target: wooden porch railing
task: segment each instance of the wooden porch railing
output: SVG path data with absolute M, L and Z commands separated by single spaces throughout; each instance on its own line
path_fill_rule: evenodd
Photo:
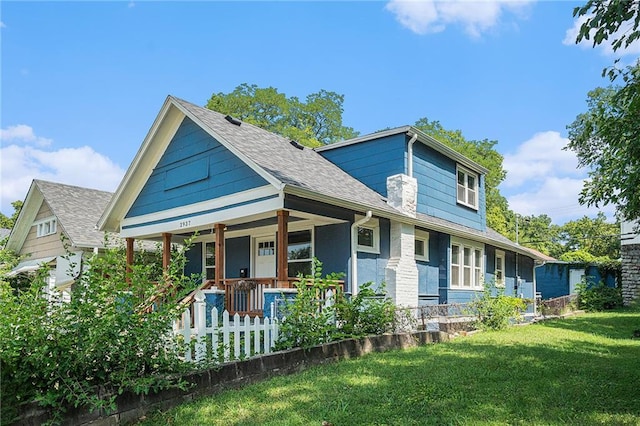
M 254 316 L 263 316 L 264 308 L 264 290 L 278 288 L 295 288 L 299 278 L 290 276 L 286 282 L 279 281 L 274 277 L 266 278 L 245 278 L 223 279 L 217 286 L 215 280 L 206 280 L 200 288 L 202 290 L 216 288 L 225 291 L 225 308 L 231 316 L 236 314 Z M 336 286 L 344 291 L 344 281 L 340 280 L 335 285 L 329 286 L 335 292 Z M 193 295 L 191 295 L 182 302 L 193 303 Z

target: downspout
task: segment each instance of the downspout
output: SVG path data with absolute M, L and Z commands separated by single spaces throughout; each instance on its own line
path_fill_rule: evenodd
M 351 257 L 351 279 L 352 285 L 351 292 L 353 296 L 357 295 L 358 291 L 357 277 L 357 228 L 361 225 L 367 222 L 371 219 L 372 215 L 372 211 L 370 209 L 363 218 L 355 222 L 351 226 L 351 250 L 352 248 Z
M 416 141 L 418 136 L 416 133 L 414 133 L 408 143 L 408 157 L 407 162 L 408 160 L 407 172 L 408 176 L 413 177 L 413 145 Z M 407 134 L 410 135 L 410 133 Z

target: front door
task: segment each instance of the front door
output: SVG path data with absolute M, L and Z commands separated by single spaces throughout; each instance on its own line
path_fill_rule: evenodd
M 269 277 L 276 277 L 276 240 L 275 236 L 271 236 L 267 237 L 255 238 L 255 252 L 254 257 L 255 261 L 254 274 L 254 278 Z

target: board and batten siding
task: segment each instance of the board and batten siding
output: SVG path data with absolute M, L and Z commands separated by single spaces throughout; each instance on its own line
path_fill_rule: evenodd
M 188 118 L 185 118 L 126 216 L 128 218 L 149 214 L 213 199 L 266 185 L 266 181 L 219 142 Z
M 433 216 L 479 230 L 486 230 L 485 192 L 484 187 L 484 177 L 479 175 L 478 188 L 478 209 L 476 210 L 457 203 L 457 162 L 421 143 L 415 143 L 413 150 L 413 164 L 414 176 L 418 183 L 417 212 Z
M 405 164 L 406 139 L 404 134 L 400 134 L 340 147 L 319 152 L 323 157 L 332 162 L 343 170 L 362 182 L 371 189 L 385 196 L 387 195 L 387 177 L 404 172 Z
M 41 237 L 37 237 L 37 226 L 31 226 L 24 242 L 20 250 L 19 255 L 30 255 L 29 258 L 34 259 L 56 256 L 65 254 L 66 252 L 61 240 L 61 227 L 58 222 L 56 225 L 56 233 Z M 48 204 L 43 201 L 34 221 L 35 222 L 52 217 L 54 216 Z

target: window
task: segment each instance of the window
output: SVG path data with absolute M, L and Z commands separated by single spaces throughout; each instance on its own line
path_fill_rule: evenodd
M 451 287 L 459 288 L 478 289 L 483 287 L 483 247 L 477 243 L 470 241 L 452 239 L 451 248 Z
M 215 279 L 215 242 L 205 242 L 204 258 L 205 275 L 205 279 L 210 280 Z
M 290 232 L 288 235 L 288 273 L 290 277 L 296 277 L 300 274 L 307 275 L 311 275 L 312 257 L 312 233 L 310 229 L 302 231 Z
M 505 287 L 505 255 L 503 251 L 496 250 L 495 261 L 495 287 Z
M 380 251 L 379 246 L 379 223 L 378 219 L 371 219 L 357 228 L 357 251 L 379 254 Z M 355 221 L 360 220 L 364 216 L 356 216 Z
M 41 237 L 49 235 L 55 234 L 57 230 L 56 222 L 56 218 L 50 218 L 35 223 L 36 227 L 36 231 L 37 237 Z
M 416 229 L 415 234 L 415 260 L 429 261 L 429 236 L 428 232 L 422 231 Z
M 476 209 L 478 208 L 478 176 L 475 174 L 461 167 L 458 167 L 457 174 L 457 201 L 461 204 Z

